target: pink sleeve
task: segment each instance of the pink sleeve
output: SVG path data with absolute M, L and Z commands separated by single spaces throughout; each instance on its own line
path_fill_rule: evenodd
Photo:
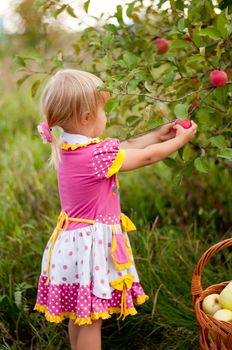
M 120 149 L 120 141 L 117 139 L 109 138 L 97 144 L 93 152 L 92 164 L 96 175 L 99 179 L 104 178 L 108 178 L 113 175 L 117 173 L 122 165 L 125 155 L 125 150 Z

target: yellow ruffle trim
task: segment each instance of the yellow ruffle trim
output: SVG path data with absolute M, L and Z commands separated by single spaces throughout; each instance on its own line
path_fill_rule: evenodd
M 64 312 L 59 315 L 54 315 L 50 314 L 47 310 L 47 306 L 38 304 L 36 304 L 34 308 L 34 310 L 38 311 L 45 314 L 45 317 L 49 322 L 58 323 L 62 322 L 65 318 L 68 318 L 74 320 L 74 323 L 80 326 L 86 324 L 92 324 L 92 320 L 103 319 L 107 319 L 111 317 L 111 314 L 115 313 L 119 313 L 121 312 L 121 308 L 117 307 L 113 308 L 109 308 L 108 311 L 100 312 L 91 312 L 91 317 L 81 318 L 76 317 L 76 313 L 72 312 Z M 133 300 L 136 305 L 140 305 L 150 298 L 146 295 L 143 295 Z M 126 309 L 124 314 L 125 316 L 132 315 L 136 315 L 137 313 L 136 309 L 134 307 Z
M 142 295 L 136 299 L 133 300 L 133 301 L 136 305 L 140 305 L 147 301 L 148 299 L 149 301 L 149 296 L 147 295 Z
M 89 144 L 98 143 L 99 143 L 108 139 L 110 138 L 106 138 L 105 140 L 102 140 L 98 137 L 93 139 L 92 140 L 85 143 L 79 144 L 70 144 L 62 143 L 61 146 L 62 149 L 67 150 L 71 149 L 72 150 L 76 150 L 77 148 L 84 147 L 88 146 Z
M 111 177 L 112 175 L 117 173 L 121 167 L 125 157 L 126 153 L 127 152 L 123 149 L 119 149 L 119 150 L 116 157 L 108 170 L 106 177 L 107 178 Z

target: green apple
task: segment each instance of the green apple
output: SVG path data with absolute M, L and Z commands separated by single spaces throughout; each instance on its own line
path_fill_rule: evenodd
M 202 305 L 203 311 L 207 314 L 212 315 L 216 314 L 214 313 L 222 308 L 221 307 L 219 303 L 219 294 L 214 293 L 209 295 L 204 298 Z
M 229 282 L 227 286 L 222 290 L 219 296 L 219 302 L 221 306 L 221 308 L 227 309 L 232 311 L 232 281 L 230 282 Z
M 225 309 L 221 309 L 219 310 L 212 316 L 216 319 L 220 321 L 231 322 L 232 320 L 232 311 L 230 310 Z

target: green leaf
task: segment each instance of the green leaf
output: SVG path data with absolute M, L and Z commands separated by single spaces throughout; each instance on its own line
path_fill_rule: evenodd
M 59 8 L 54 11 L 52 15 L 53 15 L 54 18 L 58 18 L 56 17 L 65 10 L 67 5 L 65 4 L 63 5 Z
M 84 8 L 86 13 L 88 13 L 89 6 L 90 2 L 90 0 L 87 0 L 84 4 Z
M 29 74 L 27 74 L 25 75 L 19 79 L 18 79 L 16 83 L 17 83 L 18 86 L 21 86 L 25 80 L 29 78 L 31 75 Z
M 176 76 L 176 71 L 172 70 L 172 71 L 167 72 L 167 74 L 165 74 L 163 80 L 162 80 L 164 87 L 166 87 L 170 86 L 173 82 Z
M 108 67 L 110 67 L 112 64 L 113 63 L 111 58 L 107 55 L 106 54 L 103 58 L 103 60 L 102 60 L 104 64 Z
M 183 157 L 182 157 L 185 162 L 186 162 L 192 158 L 195 152 L 194 151 L 190 145 L 188 144 L 186 144 L 183 151 Z
M 200 22 L 205 23 L 207 22 L 214 17 L 215 17 L 214 6 L 212 2 L 212 0 L 191 0 L 190 3 L 190 5 L 188 7 L 188 19 L 190 23 L 191 23 L 202 21 Z
M 206 173 L 208 172 L 208 163 L 207 159 L 202 157 L 199 157 L 195 159 L 194 164 L 195 167 L 199 172 Z
M 126 52 L 123 56 L 123 60 L 126 64 L 128 68 L 130 68 L 138 64 L 140 60 L 141 59 L 137 56 L 129 52 Z
M 176 168 L 177 166 L 177 164 L 175 160 L 169 157 L 164 159 L 163 160 L 162 162 L 167 166 L 171 168 Z
M 20 56 L 16 56 L 15 59 L 15 63 L 21 66 L 25 67 L 26 65 L 26 63 L 23 57 Z
M 128 4 L 128 9 L 127 7 L 126 13 L 127 17 L 131 18 L 131 16 L 132 16 L 135 4 L 133 1 L 132 3 Z
M 120 5 L 118 5 L 117 8 L 117 12 L 115 13 L 115 17 L 117 18 L 119 25 L 122 25 L 120 26 L 124 27 L 123 14 L 122 10 L 122 6 Z
M 180 174 L 176 174 L 173 178 L 172 183 L 172 187 L 175 193 L 176 191 L 177 193 L 179 186 L 181 186 L 183 180 L 183 176 Z
M 218 153 L 218 157 L 224 158 L 232 161 L 232 148 L 224 148 L 226 149 L 221 149 L 219 155 Z
M 104 108 L 105 112 L 109 113 L 110 112 L 114 111 L 118 106 L 118 101 L 117 97 L 115 98 L 110 98 L 107 102 Z
M 216 99 L 219 103 L 224 104 L 227 102 L 228 98 L 228 87 L 227 85 L 223 87 L 217 87 L 213 92 L 213 96 L 217 98 Z
M 175 48 L 173 49 L 178 48 L 176 49 L 181 48 L 189 47 L 189 42 L 186 41 L 181 39 L 175 39 L 177 40 L 173 40 L 171 43 L 171 47 L 172 49 Z
M 184 9 L 184 0 L 175 0 L 176 9 L 177 9 L 181 11 L 185 10 Z
M 38 89 L 40 85 L 40 80 L 39 79 L 35 81 L 34 82 L 31 88 L 31 94 L 33 98 L 35 96 Z
M 156 80 L 160 78 L 167 70 L 168 69 L 170 68 L 170 64 L 163 64 L 161 65 L 157 68 L 152 68 L 151 70 L 151 74 L 154 80 Z
M 219 40 L 223 38 L 222 34 L 221 33 L 217 28 L 213 27 L 210 27 L 202 29 L 199 31 L 199 35 L 204 36 L 208 36 L 213 39 L 215 40 Z
M 225 140 L 224 136 L 220 135 L 214 137 L 211 137 L 209 140 L 212 145 L 220 149 L 225 148 L 226 146 Z
M 188 112 L 187 106 L 184 104 L 177 104 L 174 109 L 174 112 L 177 118 L 182 119 L 182 120 L 187 118 Z
M 195 44 L 196 45 L 199 47 L 203 46 L 202 45 L 202 41 L 203 41 L 201 37 L 199 31 L 200 33 L 200 29 L 201 28 L 197 27 L 192 31 L 192 40 Z
M 177 22 L 177 27 L 179 31 L 183 32 L 185 28 L 185 20 L 186 19 L 182 18 Z
M 141 119 L 137 116 L 131 115 L 133 116 L 130 116 L 126 118 L 126 122 L 130 124 L 136 121 L 136 122 L 140 120 Z
M 228 33 L 227 26 L 228 22 L 225 16 L 225 14 L 226 13 L 222 12 L 217 16 L 216 21 L 216 27 L 217 29 L 225 39 L 228 37 Z
M 67 13 L 71 16 L 75 18 L 77 18 L 77 17 L 72 7 L 68 5 L 66 8 Z

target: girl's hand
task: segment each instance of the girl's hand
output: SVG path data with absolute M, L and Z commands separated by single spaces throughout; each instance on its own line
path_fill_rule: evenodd
M 192 124 L 190 128 L 186 129 L 181 126 L 182 125 L 175 124 L 172 128 L 176 130 L 176 138 L 181 138 L 184 143 L 186 143 L 192 140 L 195 135 L 197 131 L 197 124 L 193 121 L 191 121 Z
M 169 123 L 164 125 L 160 127 L 160 129 L 158 131 L 158 137 L 161 142 L 164 141 L 171 139 L 175 137 L 175 133 L 173 129 L 173 127 L 175 124 L 175 122 L 171 122 Z

